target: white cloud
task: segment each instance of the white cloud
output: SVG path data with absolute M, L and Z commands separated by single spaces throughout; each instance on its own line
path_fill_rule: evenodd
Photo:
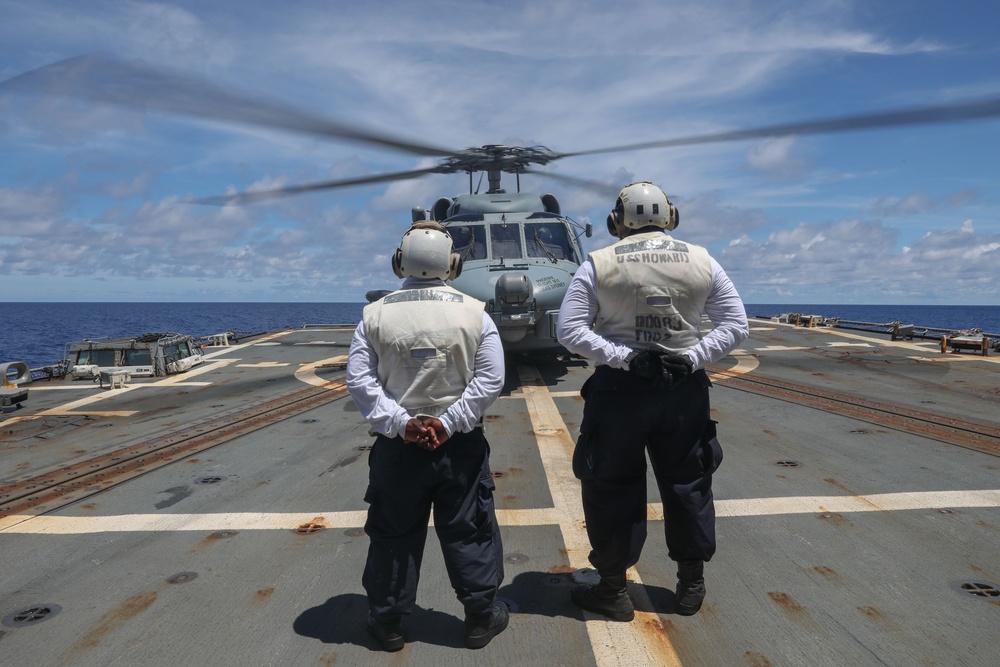
M 435 2 L 245 4 L 239 8 L 191 1 L 70 3 L 62 0 L 0 1 L 0 80 L 58 59 L 98 50 L 141 59 L 263 94 L 304 110 L 429 144 L 458 149 L 494 142 L 524 145 L 535 143 L 570 152 L 884 107 L 888 100 L 943 100 L 998 91 L 996 52 L 976 52 L 994 36 L 973 9 L 960 16 L 941 8 L 955 31 L 943 32 L 936 8 L 912 9 L 907 22 L 889 21 L 892 9 L 842 0 L 791 2 L 639 0 L 625 8 L 591 0 L 546 3 L 443 0 Z M 428 167 L 434 159 L 266 129 L 170 118 L 73 101 L 0 94 L 0 184 L 0 272 L 16 274 L 96 275 L 128 291 L 134 278 L 194 276 L 229 294 L 328 295 L 358 299 L 366 287 L 394 285 L 387 258 L 410 220 L 410 209 L 467 191 L 466 175 L 438 176 L 280 199 L 261 206 L 210 208 L 178 204 L 185 198 Z M 951 261 L 963 268 L 960 286 L 994 274 L 998 195 L 990 125 L 965 124 L 965 131 L 933 128 L 829 137 L 778 137 L 760 141 L 579 156 L 541 169 L 620 187 L 639 178 L 661 183 L 681 210 L 680 237 L 711 247 L 750 289 L 790 298 L 892 284 L 891 295 L 938 289 L 918 274 L 952 275 Z M 588 250 L 611 241 L 603 226 L 614 195 L 525 174 L 524 188 L 557 194 L 565 213 L 596 228 Z

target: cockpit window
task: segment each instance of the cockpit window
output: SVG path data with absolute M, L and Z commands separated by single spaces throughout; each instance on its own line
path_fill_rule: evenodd
M 485 229 L 484 225 L 448 225 L 447 229 L 452 238 L 455 252 L 461 255 L 464 261 L 487 259 Z
M 491 224 L 490 229 L 492 256 L 495 260 L 501 258 L 508 259 L 518 259 L 523 256 L 522 251 L 519 225 L 515 224 Z
M 114 349 L 91 349 L 79 351 L 76 362 L 77 364 L 82 365 L 95 364 L 102 367 L 112 367 L 116 366 L 115 353 Z
M 546 257 L 550 259 L 577 261 L 568 239 L 565 225 L 551 222 L 543 223 L 525 223 L 525 238 L 529 257 Z
M 147 349 L 125 349 L 123 352 L 122 365 L 131 366 L 148 365 L 152 364 L 151 352 Z

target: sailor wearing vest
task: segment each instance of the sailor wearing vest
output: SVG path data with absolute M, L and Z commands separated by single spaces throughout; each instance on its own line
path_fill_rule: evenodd
M 385 651 L 403 648 L 402 617 L 412 612 L 429 518 L 432 511 L 451 583 L 465 610 L 465 641 L 468 648 L 481 648 L 508 626 L 508 608 L 496 596 L 503 577 L 502 546 L 493 503 L 494 483 L 488 459 L 489 446 L 481 427 L 482 416 L 499 395 L 504 383 L 504 357 L 496 325 L 485 313 L 484 304 L 444 284 L 461 272 L 461 258 L 453 251 L 452 240 L 442 225 L 430 221 L 417 223 L 405 234 L 392 262 L 395 273 L 404 280 L 402 288 L 365 307 L 348 352 L 347 383 L 350 394 L 377 437 L 369 457 L 368 515 L 365 529 L 371 541 L 362 581 L 369 599 L 368 628 Z
M 575 588 L 571 597 L 578 606 L 619 621 L 632 621 L 635 613 L 626 589 L 626 571 L 638 562 L 646 536 L 646 453 L 647 449 L 662 499 L 669 557 L 677 562 L 676 612 L 685 616 L 698 612 L 705 595 L 703 567 L 716 551 L 712 475 L 723 457 L 710 416 L 709 381 L 703 367 L 725 356 L 750 335 L 743 303 L 726 273 L 704 248 L 674 238 L 668 234 L 679 224 L 677 210 L 657 186 L 642 181 L 623 188 L 608 221 L 609 231 L 621 240 L 591 254 L 572 279 L 559 312 L 557 335 L 562 346 L 597 363 L 594 373 L 584 386 L 585 409 L 573 461 L 574 473 L 581 481 L 584 512 L 592 550 L 589 558 L 601 577 L 599 584 Z M 714 326 L 708 333 L 701 331 L 702 315 L 707 315 Z

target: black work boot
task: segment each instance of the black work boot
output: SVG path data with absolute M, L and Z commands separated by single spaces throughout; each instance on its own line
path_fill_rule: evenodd
M 626 589 L 626 575 L 620 575 L 602 576 L 599 584 L 589 586 L 585 585 L 576 587 L 571 594 L 572 601 L 578 606 L 586 610 L 601 614 L 612 620 L 625 622 L 632 621 L 634 617 L 634 609 Z
M 496 600 L 487 614 L 479 617 L 466 617 L 465 643 L 467 648 L 474 649 L 483 648 L 497 635 L 507 628 L 509 621 L 509 609 L 505 602 Z
M 405 642 L 402 632 L 401 626 L 398 622 L 390 623 L 385 623 L 378 621 L 370 612 L 367 621 L 367 629 L 376 639 L 384 651 L 390 652 L 394 652 L 403 648 Z
M 678 614 L 686 616 L 694 615 L 701 607 L 706 594 L 704 578 L 704 562 L 700 560 L 684 560 L 678 562 L 678 582 L 676 592 L 676 606 Z

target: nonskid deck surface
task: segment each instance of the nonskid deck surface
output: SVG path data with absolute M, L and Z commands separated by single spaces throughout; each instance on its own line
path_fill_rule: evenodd
M 363 627 L 367 607 L 360 581 L 368 543 L 363 531 L 369 434 L 342 385 L 350 330 L 291 331 L 209 351 L 206 363 L 181 376 L 135 380 L 122 390 L 85 382 L 33 383 L 26 407 L 0 416 L 0 616 L 0 652 L 6 665 L 350 665 L 377 662 L 412 664 L 555 665 L 995 665 L 995 634 L 1000 625 L 1000 409 L 999 357 L 941 353 L 937 342 L 888 341 L 889 336 L 752 321 L 752 339 L 713 368 L 713 409 L 726 457 L 715 481 L 720 552 L 707 567 L 708 599 L 698 616 L 673 614 L 674 571 L 664 545 L 656 485 L 650 483 L 650 537 L 628 587 L 639 611 L 633 623 L 609 623 L 573 607 L 568 595 L 589 553 L 578 490 L 568 464 L 583 410 L 578 391 L 591 369 L 582 359 L 510 357 L 506 390 L 486 417 L 507 572 L 501 594 L 515 611 L 508 630 L 475 654 L 463 648 L 462 611 L 450 589 L 433 532 L 428 537 L 416 612 L 404 623 L 408 643 L 400 654 L 380 654 Z

